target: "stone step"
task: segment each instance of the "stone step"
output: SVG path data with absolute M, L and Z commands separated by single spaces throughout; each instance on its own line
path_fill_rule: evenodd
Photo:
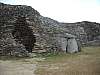
M 33 47 L 36 48 L 43 48 L 41 47 Z
M 46 53 L 48 51 L 44 50 L 35 50 L 31 52 L 35 53 Z
M 41 48 L 34 48 L 34 50 L 44 50 Z
M 42 49 L 42 47 L 38 46 L 34 46 L 34 49 Z
M 43 51 L 44 50 L 39 44 L 35 44 L 33 51 L 39 51 L 39 50 Z
M 44 50 L 42 48 L 38 47 L 34 47 L 34 50 Z
M 42 49 L 33 49 L 36 50 L 44 50 Z

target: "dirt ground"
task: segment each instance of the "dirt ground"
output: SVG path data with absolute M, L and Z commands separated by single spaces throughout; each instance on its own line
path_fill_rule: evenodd
M 25 62 L 19 61 L 15 62 L 17 61 L 5 60 L 7 61 L 0 60 L 0 75 L 35 75 L 34 72 L 36 68 L 36 64 Z
M 86 47 L 88 48 L 84 48 L 83 47 L 82 52 L 74 54 L 68 54 L 62 55 L 64 54 L 60 55 L 52 56 L 48 57 L 48 59 L 46 61 L 40 62 L 39 66 L 38 64 L 38 69 L 35 71 L 37 75 L 100 75 L 100 47 Z
M 6 60 L 4 60 L 4 57 L 2 61 L 0 58 L 0 75 L 100 75 L 100 47 L 86 47 L 88 48 L 84 48 L 83 47 L 82 52 L 74 54 L 65 54 L 55 55 L 57 56 L 53 55 L 49 57 L 45 57 L 47 58 L 43 60 L 42 58 L 34 58 L 28 59 L 24 58 L 26 59 L 16 60 L 17 59 L 13 60 L 14 59 L 10 58 Z

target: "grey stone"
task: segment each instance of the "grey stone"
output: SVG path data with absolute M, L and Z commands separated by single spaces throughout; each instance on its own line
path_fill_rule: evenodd
M 81 22 L 71 23 L 62 23 L 57 21 L 50 18 L 41 16 L 39 12 L 33 8 L 29 6 L 23 5 L 11 5 L 0 3 L 0 36 L 2 36 L 3 37 L 0 37 L 1 42 L 0 43 L 3 43 L 0 46 L 0 48 L 4 49 L 8 43 L 6 42 L 8 42 L 15 47 L 15 45 L 17 50 L 18 43 L 20 45 L 20 49 L 18 49 L 20 53 L 21 46 L 22 48 L 22 53 L 27 50 L 27 46 L 28 46 L 28 50 L 31 50 L 32 53 L 32 50 L 42 50 L 61 51 L 59 50 L 67 51 L 71 53 L 79 51 L 81 47 L 80 46 L 89 42 L 89 41 L 98 40 L 96 39 L 100 40 L 99 35 L 100 37 L 100 24 L 98 23 L 85 21 Z M 16 25 L 16 19 L 20 16 L 19 20 L 24 20 L 23 24 L 20 30 L 22 30 L 24 31 L 18 31 L 18 34 L 20 34 L 22 32 L 24 35 L 24 33 L 26 34 L 22 37 L 20 37 L 21 35 L 16 35 L 17 34 L 16 29 L 19 29 L 19 27 L 17 28 Z M 6 36 L 5 38 L 5 33 L 8 32 L 12 34 L 13 34 L 14 29 L 16 33 L 16 34 L 15 34 L 11 36 Z M 33 35 L 37 38 L 36 39 L 35 41 L 32 42 L 32 41 L 34 37 L 32 37 Z M 36 47 L 35 42 L 38 44 L 38 47 Z M 17 21 L 18 26 L 21 23 L 18 23 L 18 20 Z M 31 36 L 30 37 L 28 36 L 31 32 Z M 23 17 L 24 17 L 24 19 L 20 18 Z M 14 36 L 19 36 L 19 37 L 15 38 L 17 37 Z M 35 46 L 34 47 L 34 48 L 31 47 Z M 78 41 L 76 40 L 79 39 Z M 27 22 L 27 26 L 26 24 Z M 2 35 L 3 33 L 3 36 Z M 78 43 L 79 42 L 81 43 Z
M 67 50 L 68 53 L 74 53 L 80 51 L 78 49 L 78 45 L 76 40 L 74 39 L 76 38 L 70 38 L 69 40 L 68 38 Z
M 61 38 L 61 49 L 65 52 L 66 52 L 68 43 L 67 38 Z

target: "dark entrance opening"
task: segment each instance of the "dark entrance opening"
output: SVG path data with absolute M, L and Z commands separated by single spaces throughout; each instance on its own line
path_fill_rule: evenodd
M 34 48 L 34 43 L 36 42 L 36 38 L 34 34 L 32 29 L 30 28 L 28 23 L 27 22 L 25 17 L 18 17 L 15 23 L 15 25 L 14 29 L 12 33 L 17 42 L 23 44 L 28 52 L 31 53 L 33 48 Z
M 68 51 L 68 41 L 70 38 L 68 36 L 67 41 L 66 50 L 66 54 Z

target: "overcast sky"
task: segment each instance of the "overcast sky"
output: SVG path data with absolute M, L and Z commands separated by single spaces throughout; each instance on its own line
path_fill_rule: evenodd
M 0 0 L 0 2 L 11 4 L 22 5 L 26 5 L 31 6 L 35 9 L 40 12 L 40 14 L 46 17 L 49 17 L 58 21 L 63 22 L 75 22 L 84 21 L 88 21 L 99 22 L 100 24 L 100 0 Z

